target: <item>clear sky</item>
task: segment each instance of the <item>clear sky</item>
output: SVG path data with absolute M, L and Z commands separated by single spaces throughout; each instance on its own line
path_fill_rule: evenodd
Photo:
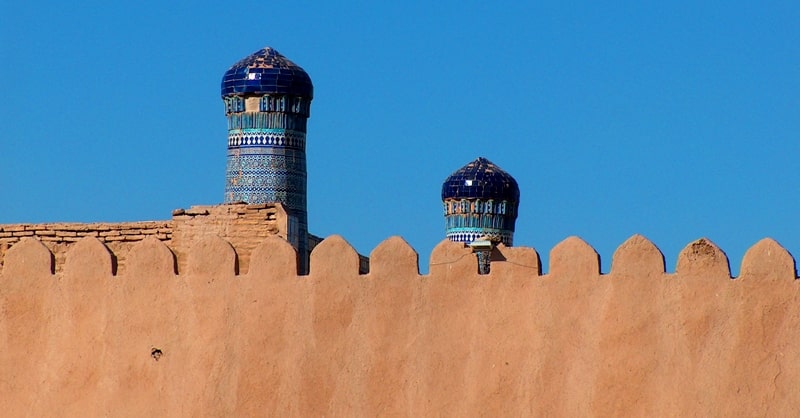
M 358 2 L 80 1 L 76 2 L 0 0 L 0 223 L 127 221 L 169 219 L 172 209 L 222 202 L 227 138 L 220 88 L 221 76 L 235 61 L 265 46 L 273 47 L 309 72 L 316 88 L 307 134 L 309 228 L 316 235 L 342 234 L 360 253 L 368 254 L 384 238 L 401 234 L 419 253 L 424 272 L 431 249 L 445 236 L 440 184 L 451 172 L 482 155 L 515 176 L 522 192 L 514 244 L 535 247 L 546 262 L 551 247 L 572 234 L 582 237 L 600 253 L 603 271 L 609 271 L 612 252 L 633 233 L 643 234 L 663 250 L 668 271 L 674 271 L 677 253 L 694 239 L 708 237 L 726 251 L 736 273 L 745 250 L 764 237 L 773 237 L 797 257 L 800 251 L 800 3 L 796 0 L 751 2 L 733 1 L 532 2 L 442 1 Z

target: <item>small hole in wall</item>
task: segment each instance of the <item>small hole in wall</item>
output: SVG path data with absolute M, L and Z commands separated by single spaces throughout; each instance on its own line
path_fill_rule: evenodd
M 111 256 L 111 260 L 112 276 L 117 276 L 118 272 L 118 259 L 116 255 L 112 253 Z
M 161 358 L 163 354 L 162 350 L 158 349 L 160 348 L 152 348 L 151 351 L 151 357 L 156 361 L 157 361 Z

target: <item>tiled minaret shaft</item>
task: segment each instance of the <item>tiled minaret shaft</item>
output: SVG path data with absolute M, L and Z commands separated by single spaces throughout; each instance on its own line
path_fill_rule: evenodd
M 272 48 L 267 47 L 252 54 L 233 65 L 223 76 L 221 91 L 228 123 L 227 164 L 226 173 L 225 202 L 270 203 L 282 203 L 290 217 L 288 238 L 298 251 L 302 260 L 307 251 L 307 216 L 306 127 L 313 95 L 313 84 L 305 71 Z M 301 268 L 305 267 L 305 261 L 301 261 Z

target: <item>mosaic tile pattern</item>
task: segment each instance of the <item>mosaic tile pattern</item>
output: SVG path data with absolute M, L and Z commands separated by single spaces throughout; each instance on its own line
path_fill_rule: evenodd
M 288 239 L 302 255 L 307 253 L 308 238 L 307 217 L 306 130 L 313 90 L 310 78 L 304 70 L 268 46 L 234 64 L 223 76 L 221 91 L 228 127 L 225 202 L 270 203 L 283 203 L 289 216 Z M 300 271 L 306 271 L 307 261 L 301 256 Z
M 457 242 L 470 243 L 482 237 L 488 237 L 495 242 L 502 242 L 505 246 L 509 247 L 513 245 L 513 232 L 505 231 L 488 231 L 484 229 L 477 228 L 473 229 L 469 229 L 457 231 L 452 230 L 448 231 L 446 235 L 449 240 Z
M 305 134 L 301 132 L 275 129 L 264 129 L 260 130 L 229 130 L 228 148 L 245 147 L 262 147 L 266 146 L 291 148 L 304 151 L 305 149 Z
M 313 86 L 310 78 L 304 70 L 270 47 L 266 47 L 248 56 L 236 63 L 225 72 L 221 85 L 222 95 L 239 94 L 273 94 L 290 95 L 308 98 L 309 100 L 313 98 Z
M 307 116 L 275 112 L 249 112 L 247 113 L 236 113 L 228 115 L 228 130 L 239 129 L 284 129 L 297 131 L 305 133 L 307 130 Z
M 514 178 L 497 166 L 484 158 L 478 158 L 455 172 L 444 181 L 442 188 L 442 196 L 445 219 L 446 237 L 452 241 L 468 243 L 486 235 L 496 242 L 502 242 L 507 246 L 513 245 L 513 236 L 519 201 L 519 188 Z
M 483 228 L 489 230 L 513 230 L 513 223 L 516 217 L 503 214 L 469 213 L 461 213 L 457 214 L 449 214 L 445 215 L 446 229 L 471 228 Z
M 228 156 L 226 182 L 229 186 L 226 198 L 229 202 L 244 201 L 250 203 L 281 202 L 290 210 L 298 213 L 306 211 L 306 165 L 304 155 L 284 149 L 285 155 L 280 152 L 267 152 L 261 148 L 250 148 L 229 150 Z

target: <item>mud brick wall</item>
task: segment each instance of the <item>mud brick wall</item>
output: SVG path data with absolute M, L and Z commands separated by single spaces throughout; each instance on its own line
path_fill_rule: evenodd
M 132 244 L 140 241 L 147 237 L 153 237 L 161 241 L 170 241 L 172 237 L 173 222 L 169 221 L 145 221 L 141 222 L 107 223 L 61 223 L 0 225 L 0 266 L 2 266 L 5 254 L 10 247 L 25 237 L 35 238 L 41 241 L 54 255 L 56 268 L 60 270 L 63 265 L 66 251 L 71 245 L 85 237 L 95 237 L 106 245 L 115 255 L 115 266 L 119 263 L 123 263 L 129 249 Z
M 308 237 L 308 247 L 309 257 L 313 249 L 322 242 L 325 238 L 309 234 Z M 365 274 L 369 272 L 369 257 L 359 254 L 359 274 Z
M 237 248 L 237 270 L 245 274 L 249 268 L 250 252 L 268 236 L 275 235 L 287 240 L 288 220 L 286 212 L 280 204 L 227 204 L 212 206 L 194 206 L 189 209 L 179 209 L 173 212 L 173 224 L 174 230 L 170 246 L 176 255 L 179 268 L 184 268 L 186 264 L 186 255 L 191 249 L 195 241 L 211 236 L 223 237 Z
M 608 274 L 601 274 L 600 259 L 593 247 L 573 236 L 551 249 L 548 273 L 543 275 L 538 254 L 533 248 L 500 246 L 489 275 L 477 275 L 477 259 L 465 246 L 444 240 L 431 252 L 430 274 L 419 275 L 417 253 L 399 237 L 388 238 L 371 252 L 369 274 L 359 274 L 359 255 L 341 236 L 326 237 L 311 253 L 309 275 L 297 275 L 296 251 L 283 239 L 270 235 L 253 249 L 248 241 L 249 267 L 246 272 L 236 266 L 240 248 L 215 234 L 199 234 L 182 248 L 184 261 L 176 272 L 174 254 L 164 242 L 150 236 L 130 247 L 126 267 L 114 276 L 112 251 L 97 237 L 83 237 L 67 250 L 63 268 L 54 274 L 52 253 L 43 241 L 28 236 L 10 248 L 0 275 L 0 406 L 4 416 L 154 416 L 596 416 L 600 417 L 701 416 L 800 416 L 800 287 L 794 258 L 776 242 L 767 238 L 750 247 L 741 262 L 740 276 L 732 278 L 726 253 L 706 239 L 687 244 L 669 273 L 661 250 L 642 236 L 633 236 L 615 251 Z
M 15 224 L 0 225 L 0 268 L 4 262 L 5 255 L 10 248 L 24 238 L 34 238 L 42 242 L 53 254 L 55 271 L 60 272 L 65 260 L 65 255 L 76 242 L 85 237 L 95 237 L 112 252 L 114 275 L 125 269 L 127 254 L 132 245 L 148 237 L 152 237 L 165 243 L 175 255 L 176 265 L 185 265 L 185 254 L 197 239 L 208 236 L 222 236 L 238 248 L 237 265 L 243 272 L 247 271 L 250 253 L 266 236 L 275 235 L 286 239 L 287 215 L 280 204 L 230 204 L 213 206 L 194 206 L 188 209 L 173 210 L 173 220 L 112 223 L 71 223 Z

